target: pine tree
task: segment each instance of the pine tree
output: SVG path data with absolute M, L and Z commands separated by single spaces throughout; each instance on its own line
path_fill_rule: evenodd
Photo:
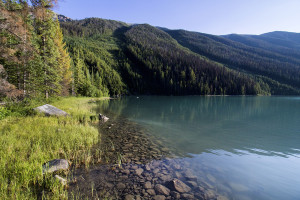
M 59 94 L 61 91 L 61 87 L 60 83 L 62 79 L 61 76 L 61 70 L 58 61 L 60 54 L 59 50 L 55 43 L 56 33 L 57 28 L 54 19 L 54 13 L 48 9 L 51 2 L 49 1 L 40 0 L 33 3 L 34 7 L 35 20 L 34 23 L 35 30 L 37 34 L 37 41 L 39 53 L 41 57 L 42 61 L 42 66 L 44 74 L 43 75 L 44 85 L 40 87 L 42 87 L 46 98 L 48 98 L 50 94 Z
M 54 41 L 58 49 L 60 56 L 59 54 L 58 60 L 58 64 L 60 67 L 60 74 L 62 77 L 60 83 L 62 87 L 61 94 L 65 96 L 68 95 L 71 88 L 72 77 L 71 66 L 71 59 L 63 41 L 63 36 L 58 20 L 55 21 L 56 29 L 56 36 Z

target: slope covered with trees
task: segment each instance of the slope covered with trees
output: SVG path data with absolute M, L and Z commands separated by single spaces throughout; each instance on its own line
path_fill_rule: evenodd
M 136 25 L 130 26 L 124 23 L 110 20 L 93 18 L 76 21 L 61 23 L 65 37 L 73 59 L 75 59 L 72 49 L 75 47 L 87 51 L 96 56 L 100 63 L 106 63 L 113 70 L 120 75 L 121 79 L 125 84 L 129 93 L 150 94 L 185 95 L 190 94 L 213 95 L 236 94 L 269 94 L 269 86 L 262 81 L 257 80 L 241 72 L 237 72 L 229 69 L 222 64 L 214 62 L 183 47 L 173 38 L 165 32 L 149 25 Z M 89 69 L 93 66 L 89 62 L 85 62 Z M 82 54 L 81 58 L 85 60 L 87 56 Z M 106 66 L 104 64 L 100 67 Z
M 215 36 L 201 33 L 192 32 L 181 30 L 165 30 L 182 45 L 188 48 L 194 52 L 205 56 L 210 59 L 223 64 L 230 68 L 250 74 L 260 80 L 266 82 L 270 86 L 272 94 L 299 94 L 300 84 L 300 60 L 299 58 L 300 52 L 297 48 L 298 44 L 296 38 L 300 39 L 300 35 L 294 35 L 290 39 L 285 41 L 281 38 L 276 38 L 272 36 L 274 33 L 265 34 L 260 36 L 242 35 Z

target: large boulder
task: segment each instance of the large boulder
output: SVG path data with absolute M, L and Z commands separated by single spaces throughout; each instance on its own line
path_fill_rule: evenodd
M 68 170 L 69 168 L 69 164 L 67 160 L 63 159 L 56 159 L 52 160 L 46 163 L 42 166 L 43 172 L 43 174 L 47 173 L 51 173 L 62 170 Z
M 45 105 L 37 107 L 38 108 L 34 108 L 34 110 L 39 111 L 37 112 L 43 113 L 47 116 L 67 116 L 68 114 L 68 113 L 53 106 L 48 104 L 45 104 Z

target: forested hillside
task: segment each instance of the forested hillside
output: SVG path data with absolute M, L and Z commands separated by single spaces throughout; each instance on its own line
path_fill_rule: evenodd
M 199 55 L 180 45 L 177 41 L 164 31 L 149 25 L 136 25 L 130 26 L 124 23 L 110 20 L 93 18 L 76 21 L 66 22 L 61 22 L 61 26 L 69 49 L 74 61 L 75 57 L 73 48 L 81 49 L 95 55 L 99 61 L 98 70 L 110 65 L 116 75 L 119 74 L 121 78 L 117 88 L 122 88 L 122 81 L 127 87 L 127 91 L 131 94 L 160 94 L 175 95 L 200 94 L 204 95 L 247 94 L 270 94 L 269 86 L 261 80 L 244 73 L 235 71 L 228 68 L 221 63 L 215 62 L 203 56 Z M 87 60 L 86 52 L 80 55 L 80 57 L 90 71 L 94 68 Z M 103 81 L 107 75 L 103 74 Z
M 285 36 L 290 35 L 294 35 L 288 40 L 284 40 L 281 38 L 272 37 L 272 35 L 276 35 L 276 33 L 265 34 L 260 36 L 242 35 L 217 36 L 181 30 L 165 30 L 182 45 L 188 48 L 194 52 L 205 56 L 210 59 L 223 64 L 230 68 L 247 73 L 266 83 L 270 86 L 272 94 L 299 94 L 300 84 L 300 56 L 299 45 L 300 34 L 285 33 Z

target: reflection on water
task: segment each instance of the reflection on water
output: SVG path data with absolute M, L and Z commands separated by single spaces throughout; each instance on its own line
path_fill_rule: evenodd
M 300 199 L 300 119 L 300 97 L 198 97 L 194 96 L 182 97 L 153 97 L 143 96 L 139 98 L 131 97 L 112 101 L 105 107 L 110 111 L 123 116 L 144 126 L 150 134 L 166 139 L 165 145 L 174 148 L 190 156 L 182 159 L 190 164 L 191 168 L 198 177 L 210 187 L 216 188 L 221 193 L 229 194 L 231 199 Z

